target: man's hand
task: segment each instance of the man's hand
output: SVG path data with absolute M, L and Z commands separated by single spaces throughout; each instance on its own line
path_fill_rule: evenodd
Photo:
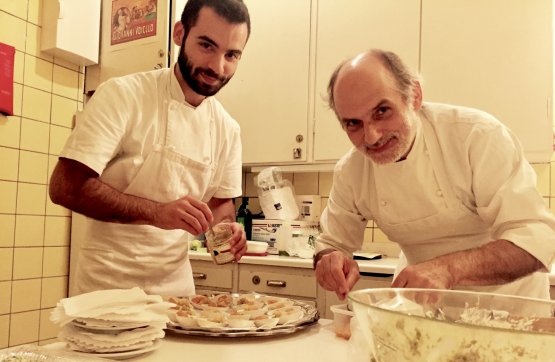
M 206 203 L 189 196 L 185 196 L 174 201 L 166 203 L 159 204 L 153 222 L 154 226 L 164 229 L 183 229 L 193 235 L 198 235 L 207 231 L 210 224 L 213 220 L 212 212 Z
M 433 258 L 432 260 L 425 262 L 408 266 L 399 273 L 392 284 L 392 288 L 417 288 L 440 289 L 452 289 L 453 285 L 453 278 L 450 273 L 448 266 Z
M 230 241 L 231 245 L 231 251 L 235 256 L 235 261 L 239 261 L 244 254 L 246 253 L 247 249 L 246 234 L 242 227 L 239 223 L 234 222 L 230 223 L 233 234 Z
M 340 300 L 344 300 L 347 294 L 360 278 L 358 265 L 353 259 L 349 258 L 340 251 L 333 251 L 322 256 L 317 262 L 315 269 L 316 277 L 319 283 L 324 289 L 335 292 Z

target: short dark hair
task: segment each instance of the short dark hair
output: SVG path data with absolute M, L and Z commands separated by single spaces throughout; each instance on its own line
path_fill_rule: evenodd
M 189 0 L 186 4 L 182 13 L 181 19 L 184 29 L 184 37 L 187 37 L 188 33 L 192 27 L 196 24 L 200 10 L 204 7 L 211 7 L 216 13 L 224 18 L 229 22 L 233 24 L 237 24 L 246 23 L 249 38 L 251 29 L 249 12 L 246 6 L 242 0 Z

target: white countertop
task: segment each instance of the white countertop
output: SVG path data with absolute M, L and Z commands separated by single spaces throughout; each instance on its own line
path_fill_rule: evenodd
M 269 255 L 265 256 L 244 256 L 238 263 L 278 266 L 305 268 L 312 268 L 312 259 L 304 259 L 296 257 L 292 257 L 273 255 Z M 357 260 L 359 266 L 360 272 L 365 273 L 393 274 L 399 258 L 387 257 L 382 257 L 381 259 L 373 260 Z M 189 251 L 189 256 L 191 260 L 200 260 L 211 261 L 210 254 L 202 252 Z M 555 264 L 554 262 L 549 277 L 551 286 L 555 286 Z
M 167 331 L 165 337 L 158 341 L 159 346 L 155 351 L 127 359 L 125 361 L 156 362 L 207 361 L 230 362 L 260 361 L 269 362 L 297 361 L 310 362 L 337 362 L 350 361 L 350 345 L 346 340 L 336 337 L 334 332 L 333 321 L 328 319 L 320 319 L 317 323 L 304 329 L 291 334 L 261 337 L 203 337 L 178 334 Z M 65 349 L 65 342 L 57 342 L 46 346 L 48 349 L 57 350 Z
M 312 269 L 312 259 L 304 259 L 297 257 L 293 257 L 273 255 L 268 255 L 266 256 L 243 256 L 239 262 L 241 264 L 252 264 L 289 267 L 305 268 Z M 398 258 L 386 257 L 382 257 L 381 259 L 375 260 L 357 260 L 361 272 L 385 274 L 393 274 L 397 263 Z M 212 260 L 209 253 L 189 251 L 189 256 L 191 260 L 197 260 L 210 261 Z

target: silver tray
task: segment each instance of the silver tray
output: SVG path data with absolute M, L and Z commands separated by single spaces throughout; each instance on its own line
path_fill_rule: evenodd
M 311 326 L 319 321 L 319 313 L 315 306 L 299 300 L 290 299 L 297 305 L 303 309 L 304 315 L 301 319 L 291 323 L 279 325 L 273 327 L 251 328 L 233 328 L 229 327 L 213 328 L 191 327 L 184 327 L 172 322 L 168 323 L 166 330 L 173 333 L 187 335 L 198 336 L 221 337 L 260 337 L 287 334 L 293 333 Z

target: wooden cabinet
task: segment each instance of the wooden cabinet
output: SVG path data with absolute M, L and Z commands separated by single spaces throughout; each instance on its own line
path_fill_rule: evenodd
M 423 79 L 424 100 L 470 106 L 488 111 L 511 128 L 523 144 L 528 159 L 533 162 L 549 162 L 552 151 L 552 59 L 552 0 L 493 0 L 485 2 L 462 0 L 349 0 L 349 7 L 337 0 L 249 0 L 247 4 L 252 14 L 253 31 L 235 78 L 217 96 L 242 126 L 243 160 L 245 164 L 288 164 L 333 162 L 343 155 L 351 145 L 327 103 L 327 83 L 334 68 L 343 60 L 367 49 L 376 47 L 395 51 L 412 68 L 421 72 Z M 294 156 L 294 149 L 299 149 L 298 158 Z
M 241 125 L 241 133 L 244 163 L 295 162 L 306 161 L 307 155 L 309 96 L 309 68 L 311 13 L 311 0 L 246 0 L 251 18 L 252 32 L 234 77 L 216 96 L 226 109 Z
M 315 300 L 317 296 L 317 283 L 312 269 L 287 267 L 282 267 L 255 265 L 239 264 L 239 292 L 253 291 L 265 294 L 272 294 L 305 299 Z
M 517 135 L 524 147 L 528 160 L 534 162 L 549 162 L 553 140 L 551 106 L 553 92 L 552 81 L 552 0 L 490 0 L 486 1 L 450 0 L 422 0 L 421 71 L 424 80 L 423 91 L 424 100 L 464 105 L 488 111 L 510 127 Z
M 553 284 L 550 288 L 550 295 L 552 300 L 555 300 L 555 287 Z
M 204 291 L 216 291 L 233 292 L 237 290 L 237 271 L 236 264 L 231 264 L 217 265 L 210 261 L 191 260 L 191 264 L 193 272 L 193 277 L 197 293 Z
M 353 289 L 354 290 L 366 289 L 371 288 L 386 288 L 390 287 L 393 280 L 393 276 L 389 274 L 361 273 L 361 277 Z M 340 301 L 334 292 L 324 291 L 325 297 L 325 304 L 322 309 L 324 312 L 320 314 L 324 318 L 333 319 L 333 314 L 330 310 L 330 306 L 334 305 L 343 304 L 347 303 L 347 300 Z
M 329 109 L 327 102 L 327 87 L 331 74 L 338 64 L 346 59 L 371 48 L 381 48 L 397 52 L 413 69 L 418 69 L 419 51 L 420 1 L 392 0 L 349 0 L 347 7 L 344 1 L 330 0 L 318 0 L 317 5 L 317 24 L 315 70 L 314 111 L 314 161 L 338 160 L 351 146 L 349 139 L 340 126 L 334 112 Z

